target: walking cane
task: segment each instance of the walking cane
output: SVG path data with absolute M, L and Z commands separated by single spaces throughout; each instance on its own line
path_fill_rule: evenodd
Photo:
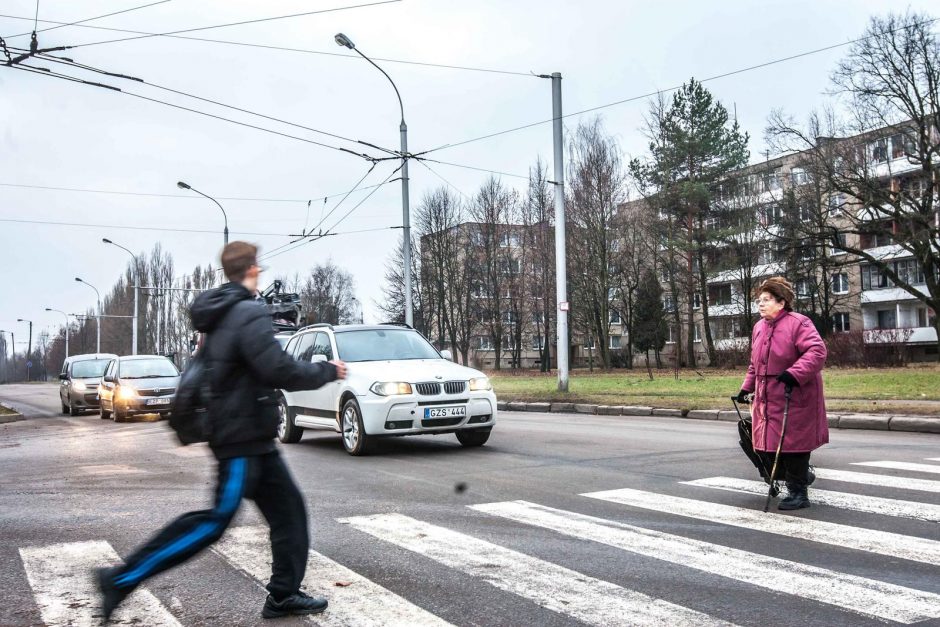
M 785 386 L 785 406 L 780 437 L 776 451 L 775 457 L 770 476 L 770 486 L 764 508 L 764 513 L 768 512 L 770 502 L 773 495 L 773 484 L 777 469 L 784 439 L 787 423 L 789 407 L 792 390 L 792 386 Z

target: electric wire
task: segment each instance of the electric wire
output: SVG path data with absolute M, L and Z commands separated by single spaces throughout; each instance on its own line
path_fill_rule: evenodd
M 37 30 L 37 34 L 46 32 L 70 26 L 76 26 L 84 24 L 88 22 L 97 20 L 112 16 L 130 12 L 169 2 L 172 0 L 158 0 L 158 1 L 104 14 L 89 18 L 72 22 L 62 23 L 57 23 L 59 25 Z M 30 31 L 6 37 L 7 40 L 29 35 L 32 33 Z M 56 23 L 48 20 L 42 20 L 43 23 Z
M 419 161 L 428 161 L 439 164 L 454 167 L 466 169 L 515 178 L 528 180 L 530 176 L 527 176 L 490 169 L 444 161 L 413 155 L 413 158 Z
M 179 35 L 164 34 L 110 27 L 97 26 L 84 24 L 60 22 L 49 20 L 39 20 L 44 23 L 58 24 L 62 26 L 75 26 L 82 28 L 170 38 L 175 39 L 262 49 L 267 50 L 327 56 L 364 61 L 359 55 L 337 52 L 333 52 L 264 44 Z M 416 66 L 517 76 L 532 78 L 538 76 L 531 72 L 527 72 L 462 65 L 445 64 L 380 57 L 369 57 L 376 61 Z M 13 15 L 0 14 L 2 18 L 25 20 L 32 19 Z
M 428 165 L 424 159 L 417 159 L 418 163 L 419 163 L 428 170 L 435 176 L 458 193 L 468 200 L 471 200 L 471 197 L 458 188 L 449 181 Z
M 798 59 L 862 42 L 874 36 L 872 35 L 799 53 L 757 64 L 707 77 L 697 82 L 703 83 L 710 82 L 778 64 Z M 458 142 L 445 144 L 432 149 L 415 153 L 415 157 L 446 149 L 460 146 L 554 122 L 555 117 L 544 120 L 530 123 Z M 630 97 L 562 115 L 562 119 L 579 116 L 607 108 L 641 100 L 676 91 L 683 86 L 679 85 L 664 89 L 660 89 L 640 95 Z M 921 25 L 927 25 L 937 22 L 940 18 L 933 18 L 919 23 Z M 904 26 L 887 32 L 891 33 L 911 27 Z
M 216 25 L 177 30 L 160 33 L 150 33 L 129 37 L 78 44 L 69 47 L 74 48 L 87 47 L 157 37 L 210 30 L 235 26 L 239 26 L 307 16 L 376 6 L 401 2 L 403 0 L 379 0 L 373 2 L 355 5 L 344 6 L 279 16 L 268 17 Z

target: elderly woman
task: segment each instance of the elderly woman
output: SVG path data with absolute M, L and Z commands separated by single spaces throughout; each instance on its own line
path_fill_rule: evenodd
M 752 442 L 754 450 L 764 457 L 767 469 L 771 468 L 780 438 L 786 401 L 786 389 L 792 390 L 787 423 L 781 449 L 780 460 L 775 477 L 785 477 L 789 495 L 778 504 L 779 510 L 791 510 L 809 507 L 808 486 L 815 478 L 809 466 L 811 452 L 829 441 L 821 371 L 827 357 L 826 346 L 810 319 L 792 310 L 794 290 L 784 277 L 771 277 L 759 286 L 757 303 L 761 320 L 755 325 L 752 336 L 751 363 L 737 400 L 744 402 L 745 396 L 753 393 L 752 412 L 753 425 Z

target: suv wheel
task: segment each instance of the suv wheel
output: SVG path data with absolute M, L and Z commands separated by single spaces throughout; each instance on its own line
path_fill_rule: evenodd
M 343 406 L 341 416 L 341 423 L 343 444 L 345 449 L 350 455 L 357 456 L 364 455 L 370 446 L 372 439 L 365 432 L 360 409 L 355 399 L 350 399 Z
M 279 420 L 277 434 L 278 432 L 278 439 L 283 443 L 296 443 L 301 440 L 303 433 L 303 429 L 295 425 L 293 414 L 288 406 L 285 398 L 281 397 L 278 404 L 278 410 Z
M 128 418 L 128 414 L 125 409 L 124 413 L 120 410 L 118 405 L 113 404 L 112 408 L 112 412 L 113 421 L 117 423 L 120 422 L 120 423 L 127 422 Z
M 102 402 L 100 406 L 100 418 L 103 419 L 110 419 L 111 417 L 111 412 L 105 410 L 103 402 Z
M 68 414 L 70 413 L 70 409 L 68 405 L 60 399 L 61 409 L 62 414 Z
M 480 429 L 461 430 L 456 432 L 456 436 L 461 445 L 465 447 L 479 447 L 484 445 L 487 441 L 491 433 L 492 427 Z
M 81 412 L 80 409 L 73 405 L 69 400 L 68 412 L 72 417 L 79 416 Z

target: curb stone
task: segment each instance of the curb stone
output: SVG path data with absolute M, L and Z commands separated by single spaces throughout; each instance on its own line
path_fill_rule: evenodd
M 683 413 L 682 410 L 676 409 L 652 408 L 652 415 L 656 416 L 675 417 L 683 417 Z
M 838 424 L 840 429 L 861 429 L 888 430 L 889 426 L 890 416 L 863 414 L 845 414 L 840 417 Z
M 653 407 L 639 406 L 624 406 L 623 408 L 622 415 L 647 416 L 653 415 L 652 414 Z
M 589 414 L 596 414 L 598 405 L 588 404 L 575 404 L 574 409 L 576 413 Z
M 890 418 L 889 423 L 890 430 L 897 431 L 940 433 L 940 419 L 911 416 L 895 416 Z
M 839 422 L 842 416 L 838 414 L 827 414 L 828 427 L 833 428 L 839 428 Z
M 623 410 L 623 406 L 597 406 L 597 414 L 599 415 L 618 416 L 622 415 Z
M 684 416 L 691 419 L 712 420 L 717 420 L 719 412 L 718 410 L 691 410 Z
M 538 402 L 534 403 L 526 403 L 526 411 L 531 412 L 550 412 L 551 410 L 552 404 L 547 402 Z
M 722 421 L 734 422 L 738 422 L 739 419 L 737 411 L 722 410 L 718 412 L 717 420 Z M 741 412 L 742 417 L 749 417 L 749 412 Z
M 509 402 L 507 409 L 511 411 L 526 411 L 527 404 L 523 402 Z
M 574 413 L 574 403 L 550 403 L 550 412 L 570 413 Z
M 509 409 L 508 407 L 508 403 L 504 401 L 497 401 L 497 410 L 500 411 L 504 411 Z
M 25 420 L 25 418 L 23 414 L 19 412 L 14 408 L 6 405 L 0 405 L 4 408 L 14 413 L 9 414 L 0 414 L 0 424 L 10 423 Z

